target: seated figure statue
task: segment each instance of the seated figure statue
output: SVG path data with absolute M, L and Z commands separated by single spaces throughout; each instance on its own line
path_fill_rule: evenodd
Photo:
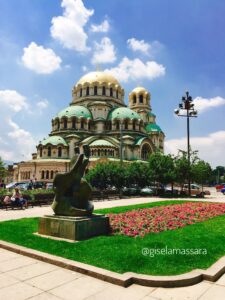
M 52 209 L 56 215 L 67 216 L 90 216 L 92 213 L 94 208 L 93 204 L 90 200 L 92 191 L 91 187 L 88 183 L 83 177 L 85 170 L 89 160 L 89 151 L 88 146 L 84 146 L 84 153 L 87 155 L 81 154 L 77 157 L 72 158 L 71 163 L 71 170 L 68 172 L 63 174 L 57 173 L 54 179 L 53 184 L 55 191 L 55 196 L 54 200 L 52 204 Z

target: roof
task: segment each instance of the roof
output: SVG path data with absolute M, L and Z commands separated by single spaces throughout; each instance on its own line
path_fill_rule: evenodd
M 148 93 L 148 91 L 143 87 L 139 86 L 135 88 L 130 92 L 133 93 L 138 93 L 136 94 L 141 93 Z
M 97 82 L 102 83 L 104 82 L 110 84 L 114 84 L 119 86 L 120 84 L 116 78 L 111 74 L 109 72 L 97 71 L 95 72 L 91 72 L 87 74 L 80 78 L 80 79 L 76 84 L 76 86 L 80 84 L 82 85 L 86 83 L 92 83 Z
M 93 147 L 96 146 L 104 146 L 115 147 L 112 143 L 108 141 L 103 139 L 98 139 L 100 140 L 96 140 L 92 142 L 89 146 Z
M 147 115 L 151 117 L 151 116 L 155 117 L 157 116 L 153 113 L 151 112 L 150 111 Z
M 140 115 L 138 114 L 134 111 L 129 108 L 125 107 L 120 107 L 110 111 L 108 117 L 109 120 L 114 119 L 132 119 L 141 119 Z
M 92 120 L 92 115 L 91 113 L 86 107 L 77 105 L 72 105 L 64 109 L 57 114 L 57 117 L 61 118 L 64 117 L 71 117 L 76 116 L 74 117 L 80 118 L 78 117 L 91 118 Z
M 148 137 L 141 137 L 136 141 L 135 145 L 141 145 L 142 141 L 146 139 Z
M 65 140 L 60 136 L 56 135 L 57 136 L 51 136 L 47 138 L 45 138 L 39 143 L 44 146 L 48 144 L 57 145 L 62 144 L 66 146 L 67 146 L 67 144 Z
M 156 124 L 154 123 L 149 123 L 151 124 L 147 124 L 147 126 L 145 128 L 146 131 L 149 132 L 153 131 L 162 132 L 161 128 Z

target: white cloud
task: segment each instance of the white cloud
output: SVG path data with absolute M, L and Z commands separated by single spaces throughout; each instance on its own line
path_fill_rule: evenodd
M 0 90 L 0 102 L 1 110 L 5 109 L 5 110 L 9 109 L 14 112 L 18 112 L 22 110 L 23 109 L 27 109 L 28 107 L 28 105 L 25 97 L 14 90 Z
M 35 149 L 35 143 L 33 138 L 30 132 L 20 127 L 15 121 L 25 114 L 30 113 L 29 108 L 29 104 L 26 97 L 22 95 L 15 90 L 0 90 L 0 105 L 1 111 L 0 134 L 0 145 L 1 143 L 0 152 L 0 156 L 5 160 L 9 160 L 14 161 L 31 158 L 31 154 Z
M 82 70 L 83 72 L 87 72 L 88 69 L 87 66 L 83 65 L 85 66 L 82 66 Z
M 192 137 L 190 141 L 192 150 L 199 150 L 199 157 L 207 161 L 214 167 L 218 165 L 224 165 L 225 167 L 225 158 L 224 154 L 225 144 L 225 131 L 219 131 L 212 133 L 207 136 L 203 137 Z M 165 141 L 165 149 L 166 153 L 170 153 L 175 155 L 178 153 L 178 149 L 185 150 L 186 152 L 187 148 L 187 141 L 186 137 L 178 139 L 173 139 Z
M 148 42 L 147 44 L 144 40 L 138 40 L 134 38 L 130 38 L 132 39 L 128 39 L 127 42 L 129 48 L 134 51 L 139 51 L 143 53 L 148 55 L 149 53 L 149 49 L 150 51 L 151 46 Z
M 108 20 L 104 20 L 101 24 L 98 25 L 94 24 L 91 25 L 91 31 L 94 32 L 104 32 L 104 33 L 108 32 L 110 27 L 109 24 Z
M 26 67 L 31 70 L 39 74 L 49 74 L 57 70 L 58 69 L 60 69 L 60 65 L 62 61 L 60 57 L 55 54 L 53 50 L 49 48 L 45 48 L 42 46 L 38 46 L 35 42 L 31 42 L 29 46 L 24 48 L 24 53 L 22 57 L 22 60 L 25 66 Z
M 195 103 L 195 108 L 200 112 L 204 112 L 210 109 L 215 108 L 220 106 L 225 105 L 225 99 L 221 97 L 217 96 L 217 97 L 206 99 L 208 98 L 196 97 L 193 101 L 194 105 Z
M 36 103 L 37 107 L 41 110 L 46 109 L 48 107 L 49 103 L 46 99 L 42 99 L 44 100 L 41 100 Z
M 80 0 L 63 0 L 61 4 L 63 11 L 63 16 L 54 17 L 52 20 L 52 25 L 50 30 L 53 38 L 57 40 L 66 48 L 75 50 L 81 52 L 87 51 L 88 49 L 86 44 L 87 42 L 87 35 L 84 30 L 84 27 L 94 12 L 94 10 L 90 10 L 86 9 L 82 1 Z
M 109 63 L 113 63 L 116 59 L 116 53 L 115 48 L 111 41 L 108 37 L 103 37 L 100 43 L 96 43 L 95 41 L 95 50 L 92 59 L 92 64 L 96 64 L 101 63 L 99 64 Z
M 143 61 L 137 58 L 133 60 L 131 60 L 126 57 L 124 57 L 117 67 L 112 68 L 110 69 L 105 70 L 109 72 L 110 72 L 117 78 L 121 81 L 126 82 L 129 80 L 146 79 L 152 80 L 152 79 L 166 75 L 165 74 L 165 68 L 164 66 L 159 64 L 154 61 L 148 61 L 144 63 Z

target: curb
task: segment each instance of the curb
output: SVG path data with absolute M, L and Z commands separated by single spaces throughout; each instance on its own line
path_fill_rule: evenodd
M 225 273 L 225 256 L 219 259 L 219 260 L 206 270 L 200 269 L 195 269 L 190 272 L 179 275 L 169 276 L 155 276 L 139 274 L 131 272 L 127 272 L 123 274 L 121 274 L 86 264 L 56 256 L 46 253 L 20 246 L 7 242 L 0 240 L 0 248 L 20 254 L 26 256 L 67 269 L 73 271 L 99 279 L 110 283 L 125 287 L 127 287 L 133 284 L 139 284 L 137 285 L 156 287 L 164 287 L 168 288 L 175 287 L 181 287 L 193 285 L 198 283 L 204 280 L 215 282 L 221 276 Z

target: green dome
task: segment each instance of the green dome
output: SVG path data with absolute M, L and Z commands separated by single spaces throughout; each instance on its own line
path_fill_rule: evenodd
M 139 115 L 134 111 L 126 107 L 119 107 L 109 112 L 108 118 L 109 120 L 114 119 L 132 119 L 141 119 L 140 115 Z
M 115 147 L 113 144 L 103 139 L 98 139 L 100 140 L 96 140 L 92 142 L 89 146 L 93 147 L 100 146 L 104 146 Z
M 149 111 L 148 116 L 153 117 L 151 116 L 155 117 L 157 116 L 153 113 L 151 111 L 150 113 Z
M 149 124 L 145 127 L 145 130 L 148 132 L 154 131 L 153 132 L 155 131 L 160 132 L 162 132 L 161 128 L 156 124 L 152 123 L 151 123 Z
M 59 118 L 66 117 L 74 117 L 72 116 L 79 118 L 79 117 L 90 118 L 92 119 L 92 117 L 91 113 L 86 107 L 77 105 L 73 105 L 66 108 L 57 114 L 58 119 Z
M 63 144 L 65 146 L 67 146 L 67 144 L 65 140 L 60 136 L 51 136 L 49 137 L 44 139 L 39 143 L 44 146 L 48 144 L 56 145 Z

